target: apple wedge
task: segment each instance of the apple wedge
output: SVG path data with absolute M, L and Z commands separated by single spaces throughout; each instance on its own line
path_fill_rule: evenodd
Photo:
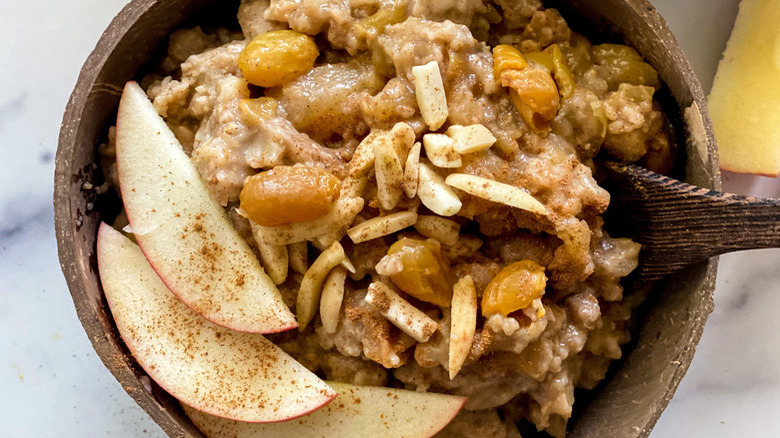
M 327 382 L 339 392 L 338 399 L 319 410 L 290 422 L 267 424 L 254 424 L 227 420 L 206 414 L 184 405 L 185 412 L 202 433 L 210 438 L 226 437 L 241 438 L 301 438 L 305 437 L 340 438 L 361 438 L 365 437 L 380 438 L 427 438 L 434 435 L 448 424 L 460 410 L 466 399 L 462 397 L 430 393 L 426 393 L 378 387 L 357 386 L 341 383 Z
M 235 229 L 221 206 L 212 200 L 194 165 L 138 84 L 129 81 L 121 98 L 117 121 L 117 163 L 121 193 L 131 228 L 148 261 L 166 285 L 179 299 L 196 312 L 213 323 L 238 331 L 254 333 L 272 333 L 295 328 L 297 324 L 271 279 L 266 274 L 251 250 Z
M 214 324 L 202 318 L 178 300 L 166 287 L 152 268 L 137 245 L 106 224 L 101 224 L 98 235 L 97 249 L 99 272 L 105 295 L 121 337 L 139 364 L 164 389 L 185 404 L 216 416 L 250 422 L 273 422 L 287 420 L 316 410 L 336 397 L 337 393 L 325 383 L 261 335 L 236 332 Z

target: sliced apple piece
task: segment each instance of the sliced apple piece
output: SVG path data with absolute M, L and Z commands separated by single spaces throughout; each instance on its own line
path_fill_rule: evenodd
M 249 247 L 234 228 L 223 208 L 211 198 L 193 163 L 137 83 L 128 82 L 121 99 L 117 121 L 117 162 L 121 192 L 128 219 L 137 240 L 153 268 L 168 287 L 181 301 L 205 318 L 219 325 L 243 332 L 272 333 L 295 328 L 297 324 L 271 279 L 266 274 Z
M 165 390 L 184 403 L 212 415 L 251 422 L 274 422 L 294 418 L 319 408 L 338 395 L 329 386 L 261 335 L 237 332 L 211 323 L 188 308 L 173 295 L 153 269 L 138 246 L 106 224 L 101 224 L 98 235 L 97 250 L 99 272 L 105 296 L 122 339 L 143 369 Z
M 780 4 L 775 0 L 744 0 L 739 3 L 739 9 L 734 26 L 719 64 L 708 100 L 709 111 L 717 140 L 721 169 L 741 173 L 752 173 L 775 177 L 780 174 L 780 25 Z M 686 118 L 691 117 L 688 125 L 699 129 L 691 133 L 693 139 L 704 138 L 704 128 L 701 124 L 701 114 L 696 106 L 686 109 Z
M 183 405 L 185 412 L 203 434 L 211 438 L 225 437 L 242 438 L 302 438 L 306 437 L 353 438 L 373 437 L 378 438 L 428 438 L 440 431 L 456 416 L 467 399 L 462 397 L 432 393 L 419 392 L 379 387 L 357 386 L 334 382 L 327 382 L 339 392 L 338 399 L 317 411 L 289 422 L 270 424 L 256 424 L 233 421 L 212 416 Z

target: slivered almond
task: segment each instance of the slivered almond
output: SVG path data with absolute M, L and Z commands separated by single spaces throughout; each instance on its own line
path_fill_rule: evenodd
M 338 242 L 334 242 L 331 246 L 321 253 L 305 274 L 301 282 L 300 287 L 296 301 L 297 320 L 299 324 L 299 328 L 302 332 L 314 318 L 320 305 L 320 299 L 324 282 L 326 277 L 331 270 L 342 262 L 346 256 L 343 248 Z
M 253 234 L 263 267 L 268 275 L 277 286 L 286 280 L 288 274 L 289 262 L 287 247 L 283 245 L 276 245 L 266 243 L 262 236 L 263 230 L 256 224 L 250 222 Z
M 306 241 L 289 244 L 287 248 L 290 268 L 294 271 L 300 274 L 304 274 L 308 269 L 308 245 Z
M 448 370 L 451 381 L 457 375 L 469 354 L 476 328 L 477 312 L 477 297 L 474 283 L 471 277 L 467 275 L 455 283 L 453 290 L 450 333 Z
M 457 222 L 437 216 L 429 215 L 418 215 L 417 221 L 415 227 L 423 236 L 435 239 L 444 245 L 452 246 L 456 244 L 459 238 L 460 226 Z
M 388 285 L 380 281 L 377 281 L 370 284 L 365 299 L 378 312 L 385 318 L 402 331 L 419 342 L 426 342 L 435 332 L 438 328 L 438 323 L 421 311 L 395 293 Z
M 417 213 L 409 211 L 404 211 L 370 219 L 363 222 L 347 230 L 347 233 L 354 243 L 360 243 L 394 233 L 415 224 L 417 220 Z
M 456 152 L 454 147 L 455 143 L 449 136 L 442 134 L 428 133 L 423 138 L 423 143 L 427 157 L 434 166 L 445 168 L 457 168 L 461 166 L 462 162 L 460 154 Z
M 339 232 L 337 236 L 335 235 L 324 235 L 314 239 L 311 242 L 314 247 L 319 250 L 322 251 L 326 250 L 329 247 L 335 242 L 340 242 L 342 237 L 344 236 L 345 232 Z M 346 254 L 340 265 L 346 269 L 351 273 L 355 273 L 356 271 L 354 266 Z
M 488 128 L 480 124 L 475 124 L 466 126 L 453 125 L 448 129 L 446 133 L 454 142 L 454 150 L 461 154 L 473 153 L 483 151 L 489 149 L 497 140 Z
M 429 209 L 438 215 L 447 217 L 455 215 L 461 208 L 462 204 L 457 194 L 451 187 L 446 184 L 444 179 L 427 165 L 419 163 L 419 180 L 417 194 L 424 205 Z
M 406 196 L 410 198 L 410 199 L 415 197 L 417 193 L 419 178 L 419 167 L 420 163 L 419 159 L 422 146 L 420 142 L 415 142 L 407 157 L 404 172 L 404 181 L 403 185 Z
M 490 201 L 529 211 L 541 215 L 546 215 L 547 211 L 545 206 L 528 193 L 517 187 L 502 183 L 489 179 L 477 176 L 465 174 L 450 174 L 444 182 L 449 185 L 477 197 Z
M 358 213 L 362 210 L 364 203 L 363 198 L 339 198 L 328 213 L 324 216 L 311 221 L 294 223 L 280 226 L 266 227 L 254 224 L 262 229 L 261 237 L 265 243 L 279 245 L 283 245 L 311 240 L 315 238 L 331 232 L 349 227 Z
M 320 314 L 323 326 L 326 333 L 335 333 L 338 325 L 340 311 L 343 299 L 345 283 L 347 272 L 343 267 L 337 266 L 327 276 L 324 284 L 320 304 Z
M 409 153 L 416 140 L 416 135 L 414 130 L 407 122 L 399 122 L 394 125 L 390 132 L 390 137 L 400 161 L 404 163 L 407 159 Z
M 402 188 L 404 176 L 403 169 L 394 145 L 390 138 L 386 136 L 381 136 L 374 142 L 375 170 L 377 189 L 377 197 L 382 208 L 387 211 L 392 210 L 397 205 L 401 198 L 403 192 Z
M 438 130 L 447 120 L 449 113 L 445 91 L 438 62 L 432 61 L 424 65 L 412 67 L 412 74 L 414 78 L 416 95 L 416 99 L 424 121 L 432 131 Z
M 349 164 L 348 175 L 356 178 L 368 175 L 371 169 L 374 165 L 374 143 L 378 137 L 386 134 L 386 131 L 372 130 L 358 145 Z

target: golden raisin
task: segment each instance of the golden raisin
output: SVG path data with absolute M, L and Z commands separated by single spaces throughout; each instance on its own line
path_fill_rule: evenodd
M 278 166 L 268 171 L 261 172 L 248 178 L 240 195 L 240 208 L 249 219 L 258 224 L 265 226 L 278 226 L 296 222 L 303 222 L 313 220 L 323 216 L 329 212 L 334 200 L 338 196 L 340 180 L 325 169 L 313 167 L 293 166 Z
M 523 54 L 529 62 L 533 62 L 543 67 L 548 70 L 555 82 L 561 98 L 568 98 L 572 96 L 576 85 L 574 77 L 562 52 L 557 44 L 553 44 L 541 52 L 532 52 Z
M 239 102 L 239 111 L 240 119 L 246 126 L 258 126 L 264 122 L 276 116 L 276 111 L 278 107 L 278 103 L 276 99 L 268 97 L 259 97 L 261 98 L 249 99 L 241 99 Z
M 495 314 L 508 315 L 512 312 L 526 308 L 536 299 L 541 298 L 544 293 L 547 279 L 544 268 L 532 260 L 522 260 L 505 267 L 492 279 L 484 291 L 482 298 L 482 315 L 486 317 Z
M 507 85 L 511 88 L 510 95 L 515 106 L 527 124 L 536 132 L 544 130 L 548 124 L 556 115 L 560 101 L 557 86 L 549 73 L 542 70 L 531 68 L 527 68 L 519 71 L 515 70 L 504 72 L 502 79 L 507 78 Z
M 570 98 L 574 93 L 576 85 L 574 76 L 563 53 L 557 44 L 553 44 L 543 51 L 550 54 L 553 65 L 552 73 L 561 97 L 565 99 Z
M 441 307 L 450 307 L 453 293 L 453 286 L 456 280 L 448 260 L 442 255 L 440 246 L 437 242 L 430 240 L 422 240 L 407 238 L 402 238 L 391 246 L 388 251 L 389 255 L 398 257 L 403 267 L 401 271 L 390 276 L 392 282 L 405 292 L 419 300 L 431 303 Z
M 551 75 L 555 69 L 554 52 L 535 52 L 524 55 L 517 49 L 509 45 L 500 45 L 493 48 L 494 76 L 501 82 L 502 86 L 510 88 L 510 96 L 516 108 L 526 123 L 536 132 L 544 131 L 557 112 L 560 99 L 556 82 Z M 532 61 L 548 69 L 549 71 L 529 67 L 527 61 Z M 562 53 L 558 50 L 559 59 L 558 64 L 562 62 Z M 570 89 L 565 91 L 573 93 L 573 76 Z M 572 73 L 567 69 L 568 75 Z
M 621 83 L 628 83 L 634 85 L 644 85 L 656 88 L 660 87 L 660 81 L 656 70 L 650 64 L 646 63 L 640 54 L 634 49 L 628 46 L 617 44 L 602 44 L 593 46 L 593 58 L 595 63 L 603 67 L 607 75 L 606 79 L 609 85 L 610 90 L 617 89 Z
M 319 51 L 316 44 L 312 38 L 302 33 L 291 30 L 278 30 L 259 35 L 249 42 L 240 55 L 238 61 L 240 69 L 248 82 L 261 87 L 271 87 L 280 86 L 290 82 L 311 69 L 319 55 Z
M 500 79 L 502 73 L 507 70 L 523 70 L 527 65 L 526 59 L 520 51 L 512 46 L 503 44 L 495 47 L 493 49 L 494 75 L 497 80 Z
M 540 65 L 547 69 L 548 71 L 553 72 L 554 66 L 552 55 L 546 51 L 536 51 L 534 52 L 530 52 L 523 54 L 527 61 Z

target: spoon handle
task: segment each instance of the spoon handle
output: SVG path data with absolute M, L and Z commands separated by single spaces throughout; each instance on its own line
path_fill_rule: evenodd
M 630 235 L 644 247 L 641 256 L 641 276 L 647 279 L 657 279 L 713 256 L 741 250 L 780 247 L 780 199 L 765 199 L 719 192 L 695 186 L 634 166 L 622 166 L 620 179 L 632 189 L 619 191 L 613 198 L 611 218 Z
M 679 187 L 679 193 L 686 196 L 669 196 L 665 201 L 667 207 L 658 207 L 658 217 L 653 219 L 658 227 L 655 238 L 666 248 L 684 250 L 701 259 L 735 251 L 764 248 L 780 247 L 780 199 L 765 199 L 712 191 L 692 186 L 686 187 Z

